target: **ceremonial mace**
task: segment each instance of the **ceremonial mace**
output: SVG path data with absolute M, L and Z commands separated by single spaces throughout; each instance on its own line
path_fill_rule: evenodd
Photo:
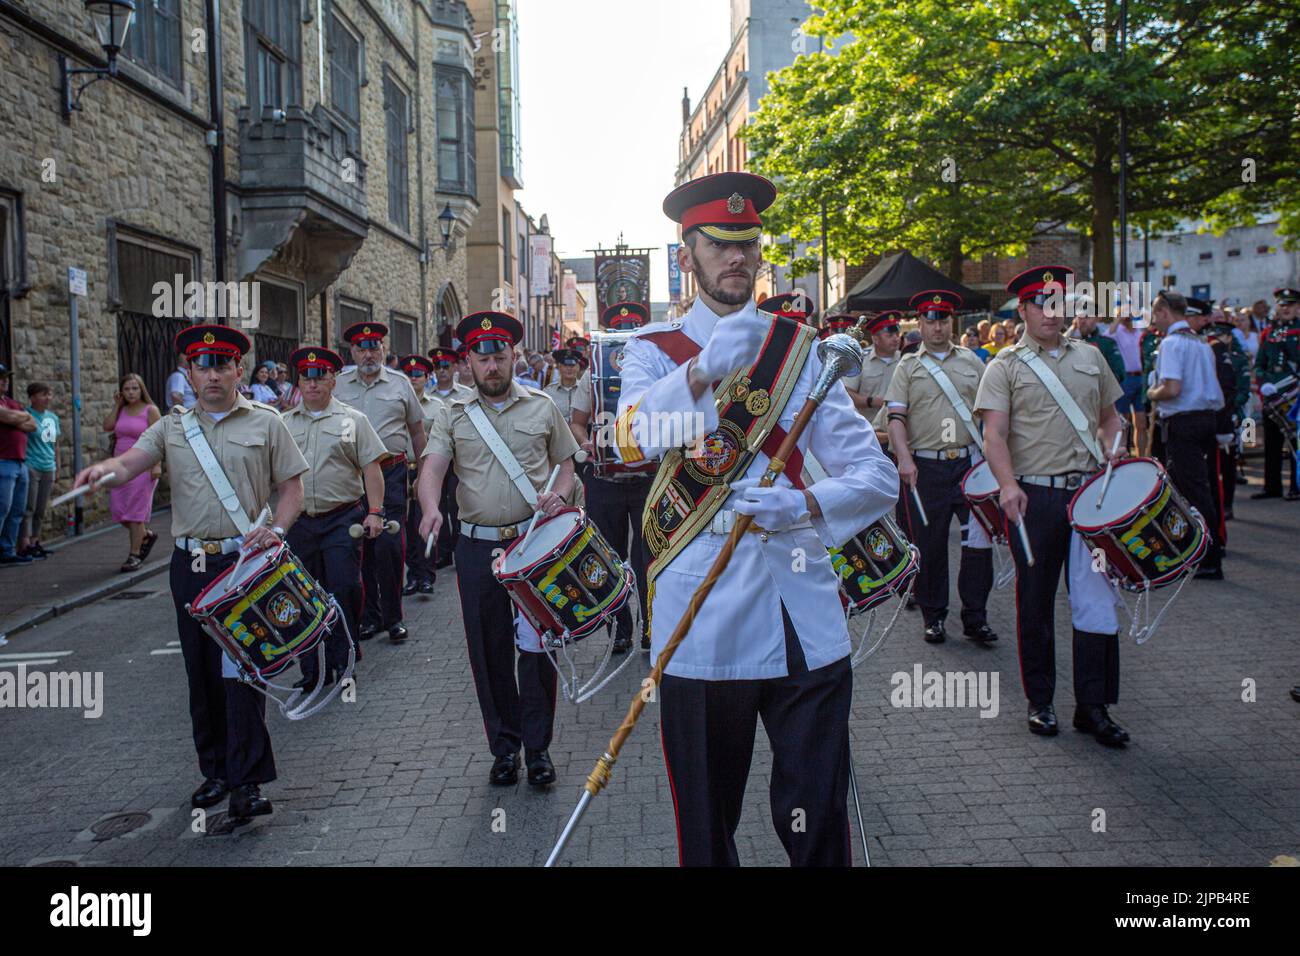
M 771 487 L 784 469 L 797 441 L 835 382 L 861 368 L 862 348 L 850 334 L 837 333 L 818 343 L 817 353 L 823 364 L 822 371 L 799 413 L 759 482 L 758 487 Z M 609 783 L 613 766 L 645 707 L 646 700 L 640 690 L 634 697 L 626 715 L 587 779 L 579 802 L 545 863 L 545 868 L 554 866 L 591 801 Z M 739 541 L 753 521 L 753 516 L 737 513 L 735 525 L 705 578 L 695 591 L 649 676 L 655 688 L 659 686 L 663 675 L 676 650 L 686 636 L 703 603 L 726 568 Z

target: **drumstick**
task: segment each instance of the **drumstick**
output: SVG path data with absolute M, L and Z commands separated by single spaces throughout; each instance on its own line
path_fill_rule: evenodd
M 580 448 L 573 454 L 573 459 L 576 464 L 582 464 L 586 462 L 589 456 L 586 451 Z
M 911 494 L 919 515 L 922 525 L 928 527 L 928 520 L 918 491 L 916 486 L 913 484 L 909 486 Z
M 1035 563 L 1032 551 L 1022 517 L 1021 521 L 1015 522 L 1018 532 L 1024 555 L 1028 566 L 1032 567 Z
M 1110 458 L 1107 462 L 1106 469 L 1096 506 L 1098 510 L 1101 508 L 1109 486 L 1111 481 L 1115 456 L 1118 452 L 1120 442 L 1123 435 L 1122 427 L 1115 435 L 1112 445 Z
M 98 489 L 102 485 L 115 477 L 115 472 L 109 472 L 101 477 L 92 484 L 88 484 L 75 489 L 58 497 L 49 503 L 49 507 L 56 507 L 83 495 Z
M 352 538 L 360 538 L 364 536 L 365 532 L 364 525 L 359 523 L 350 525 L 348 532 Z M 384 525 L 384 531 L 391 534 L 400 531 L 400 524 L 395 520 L 388 520 Z
M 237 581 L 240 568 L 251 552 L 251 551 L 245 548 L 241 542 L 238 558 L 230 577 L 231 582 Z M 271 511 L 269 505 L 264 507 L 259 514 L 257 519 L 250 528 L 249 532 L 263 526 L 266 520 L 271 517 Z
M 554 466 L 547 483 L 542 493 L 543 495 L 551 492 L 561 470 L 561 465 Z M 530 533 L 538 517 L 544 512 L 539 508 L 534 513 L 522 537 L 526 537 Z

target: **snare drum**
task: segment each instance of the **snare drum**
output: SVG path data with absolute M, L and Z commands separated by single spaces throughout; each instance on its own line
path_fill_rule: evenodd
M 1181 576 L 1192 571 L 1202 558 L 1209 542 L 1205 521 L 1174 488 L 1163 467 L 1154 459 L 1138 458 L 1118 461 L 1113 467 L 1111 483 L 1099 509 L 1098 505 L 1104 470 L 1091 477 L 1077 491 L 1068 508 L 1069 521 L 1091 550 L 1100 548 L 1105 555 L 1108 574 L 1129 590 L 1142 591 L 1154 589 L 1176 582 Z
M 992 541 L 1006 541 L 1006 523 L 999 504 L 999 485 L 986 460 L 971 468 L 962 479 L 961 490 L 969 505 L 971 514 L 978 522 Z
M 613 436 L 613 422 L 617 419 L 624 349 L 633 333 L 602 330 L 591 333 L 591 379 L 593 390 L 592 421 L 600 436 Z M 650 460 L 630 465 L 623 463 L 615 453 L 612 441 L 595 440 L 591 466 L 592 473 L 598 477 L 609 477 L 615 475 L 651 474 L 658 465 L 658 460 Z
M 630 564 L 623 562 L 580 508 L 566 508 L 552 516 L 540 518 L 526 536 L 515 540 L 493 564 L 493 572 L 522 613 L 551 646 L 560 646 L 567 640 L 578 641 L 592 633 L 625 606 L 634 589 L 634 577 Z
M 264 680 L 279 673 L 296 659 L 316 648 L 336 619 L 338 605 L 304 569 L 284 543 L 255 553 L 218 575 L 186 609 L 220 645 L 244 678 Z
M 878 605 L 892 594 L 904 590 L 918 571 L 917 559 L 909 541 L 888 514 L 838 548 L 829 549 L 832 565 L 838 576 L 841 591 L 848 603 L 850 615 L 861 613 Z

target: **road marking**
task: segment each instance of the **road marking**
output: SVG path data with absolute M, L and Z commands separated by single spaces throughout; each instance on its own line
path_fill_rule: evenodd
M 70 650 L 66 651 L 26 652 L 18 652 L 0 653 L 0 662 L 11 661 L 52 658 L 56 658 L 71 655 L 73 651 Z
M 15 667 L 52 665 L 60 663 L 56 658 L 37 658 L 17 661 L 0 661 L 0 668 Z
M 180 648 L 170 648 L 154 649 L 150 651 L 150 656 L 173 655 L 182 653 Z

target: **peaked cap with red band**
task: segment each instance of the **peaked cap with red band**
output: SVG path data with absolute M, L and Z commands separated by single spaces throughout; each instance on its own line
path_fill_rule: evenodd
M 828 316 L 823 327 L 818 331 L 818 337 L 823 339 L 837 333 L 848 333 L 856 324 L 857 320 L 854 316 L 840 313 Z
M 409 354 L 400 358 L 398 366 L 401 371 L 409 376 L 418 372 L 426 376 L 432 375 L 434 369 L 433 362 L 421 354 Z
M 590 339 L 584 336 L 572 336 L 565 343 L 569 348 L 587 347 L 590 343 Z
M 601 325 L 614 330 L 626 330 L 639 327 L 649 322 L 649 312 L 643 304 L 632 302 L 620 302 L 608 306 L 601 315 Z
M 946 290 L 927 290 L 914 295 L 909 301 L 909 306 L 914 309 L 923 318 L 949 315 L 962 306 L 964 300 L 957 293 Z
M 435 366 L 444 363 L 451 365 L 458 361 L 460 354 L 455 350 L 443 347 L 439 347 L 431 350 L 428 354 L 430 358 Z
M 513 317 L 505 313 L 493 311 L 481 311 L 464 317 L 457 327 L 456 333 L 468 350 L 485 354 L 501 351 L 518 343 L 522 340 L 524 333 L 521 323 Z
M 1059 265 L 1033 266 L 1012 278 L 1005 288 L 1008 292 L 1017 295 L 1019 301 L 1031 300 L 1046 294 L 1043 289 L 1050 284 L 1058 285 L 1062 294 L 1068 277 L 1075 273 L 1068 267 Z
M 378 344 L 388 335 L 388 328 L 384 323 L 367 321 L 353 324 L 343 331 L 343 339 L 350 344 L 362 347 L 374 347 L 363 344 L 372 342 Z
M 802 322 L 806 322 L 817 312 L 815 301 L 809 294 L 798 291 L 769 296 L 757 305 L 758 312 L 792 319 Z
M 663 211 L 671 219 L 681 224 L 683 235 L 696 228 L 709 238 L 723 242 L 749 242 L 761 236 L 761 220 L 759 216 L 776 199 L 776 188 L 769 180 L 753 174 L 740 172 L 723 172 L 702 177 L 683 184 L 672 191 L 663 201 Z
M 897 331 L 902 317 L 901 313 L 895 310 L 887 310 L 868 320 L 865 326 L 865 330 L 869 335 L 892 328 Z
M 174 345 L 176 351 L 182 353 L 191 361 L 207 356 L 223 357 L 237 361 L 252 348 L 248 338 L 237 329 L 228 326 L 205 324 L 186 326 L 175 335 Z
M 314 370 L 337 372 L 342 369 L 344 362 L 339 354 L 322 346 L 309 346 L 300 347 L 294 350 L 289 357 L 289 364 L 301 375 L 306 374 L 309 369 Z M 320 377 L 319 373 L 311 377 Z

